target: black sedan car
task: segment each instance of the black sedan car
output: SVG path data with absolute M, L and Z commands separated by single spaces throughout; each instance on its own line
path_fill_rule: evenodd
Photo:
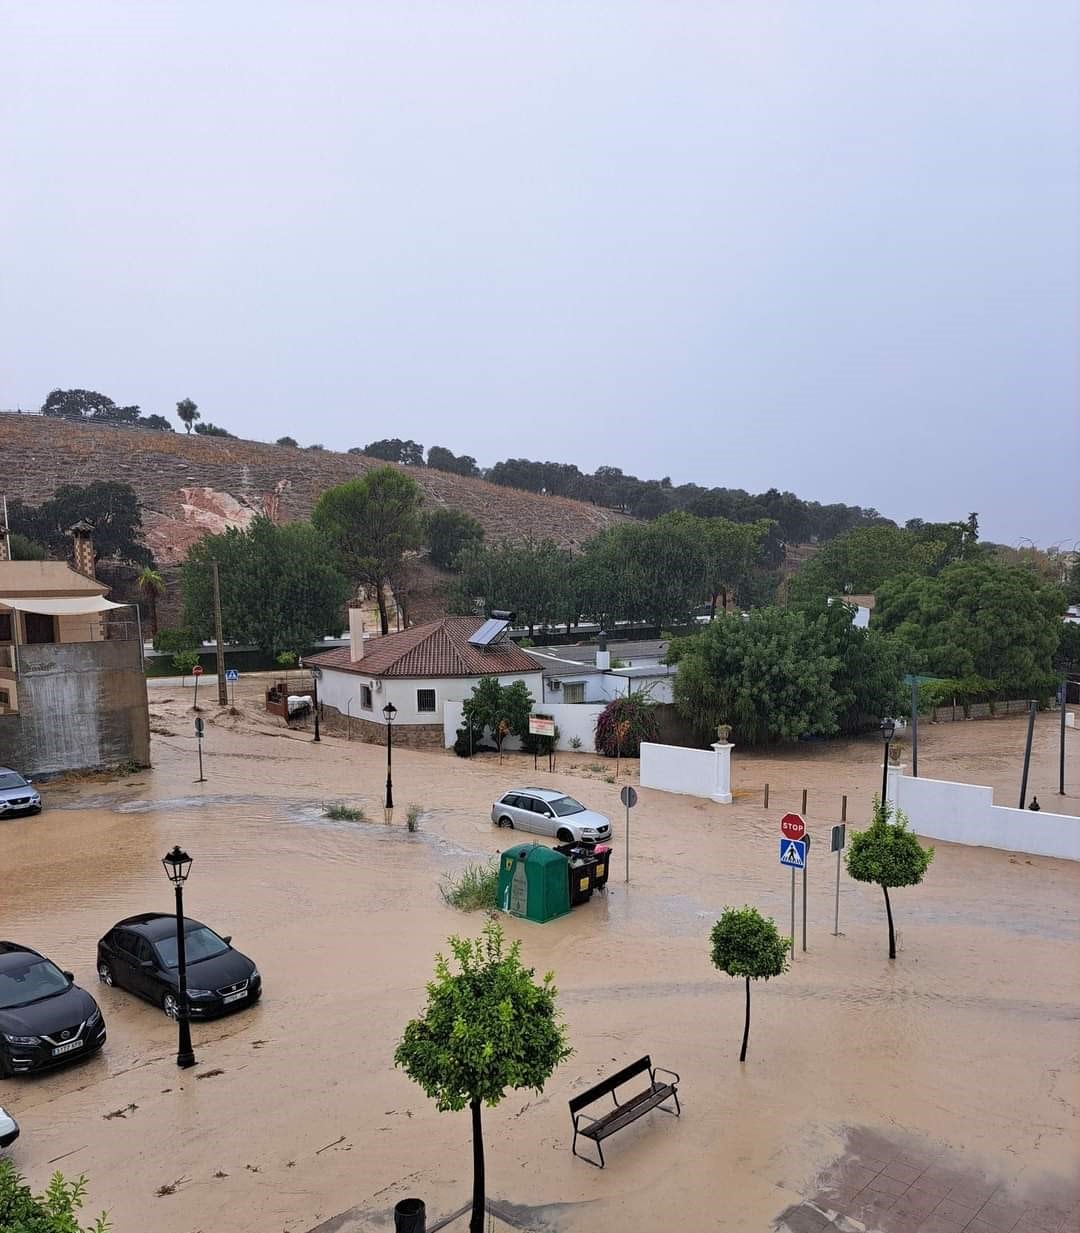
M 94 997 L 74 984 L 72 973 L 62 971 L 40 953 L 14 942 L 0 941 L 0 1078 L 42 1070 L 89 1055 L 99 1050 L 106 1040 L 106 1026 Z
M 98 977 L 103 983 L 133 992 L 162 1008 L 171 1017 L 176 1017 L 178 1005 L 178 984 L 176 916 L 148 912 L 118 922 L 98 943 Z M 223 938 L 196 920 L 185 918 L 184 927 L 188 996 L 191 1018 L 201 1019 L 246 1006 L 258 1000 L 262 993 L 261 977 L 253 961 L 230 946 L 231 937 Z

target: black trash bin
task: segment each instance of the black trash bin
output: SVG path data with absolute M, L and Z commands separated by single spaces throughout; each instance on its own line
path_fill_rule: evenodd
M 594 889 L 601 890 L 605 888 L 610 874 L 610 864 L 612 853 L 610 846 L 602 845 L 597 845 L 594 851 L 595 858 L 594 877 Z
M 394 1209 L 394 1222 L 395 1233 L 426 1233 L 426 1207 L 424 1201 L 414 1198 L 407 1198 L 398 1202 Z
M 587 902 L 591 897 L 594 886 L 594 877 L 596 865 L 595 857 L 576 856 L 569 858 L 569 886 L 571 907 Z

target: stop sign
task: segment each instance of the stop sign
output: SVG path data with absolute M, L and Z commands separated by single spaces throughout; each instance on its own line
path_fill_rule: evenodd
M 201 665 L 196 664 L 192 669 L 192 675 L 196 676 L 200 676 L 203 674 L 204 670 Z
M 799 814 L 788 813 L 781 819 L 781 830 L 784 837 L 793 840 L 799 840 L 803 838 L 805 831 L 804 819 Z

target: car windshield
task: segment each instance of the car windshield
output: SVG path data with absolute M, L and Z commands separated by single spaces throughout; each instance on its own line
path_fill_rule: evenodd
M 0 1009 L 8 1009 L 30 1003 L 62 992 L 69 988 L 70 982 L 52 962 L 41 957 L 28 955 L 25 962 L 18 966 L 6 967 L 0 974 Z
M 564 796 L 549 803 L 557 816 L 562 817 L 585 811 L 585 807 L 580 802 L 568 796 Z
M 230 948 L 220 937 L 207 927 L 201 927 L 185 933 L 185 955 L 187 964 L 193 964 L 224 953 Z M 158 940 L 155 944 L 164 966 L 168 968 L 175 968 L 177 964 L 177 948 L 175 936 L 170 935 Z
M 0 772 L 0 790 L 22 788 L 28 786 L 27 782 L 18 774 L 12 771 Z

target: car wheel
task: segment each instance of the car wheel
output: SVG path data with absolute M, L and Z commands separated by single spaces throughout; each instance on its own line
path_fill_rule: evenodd
M 175 1020 L 178 1016 L 179 1010 L 179 1005 L 177 996 L 171 992 L 167 992 L 163 995 L 162 1002 L 162 1008 L 165 1014 L 170 1018 Z
M 563 844 L 574 842 L 574 837 L 572 833 L 565 828 L 559 828 L 555 837 Z
M 98 964 L 97 968 L 99 981 L 105 985 L 110 987 L 114 985 L 114 977 L 110 966 L 106 961 L 102 960 Z
M 515 828 L 513 822 L 509 817 L 501 817 L 498 821 L 497 825 L 501 828 L 504 827 L 511 829 Z

